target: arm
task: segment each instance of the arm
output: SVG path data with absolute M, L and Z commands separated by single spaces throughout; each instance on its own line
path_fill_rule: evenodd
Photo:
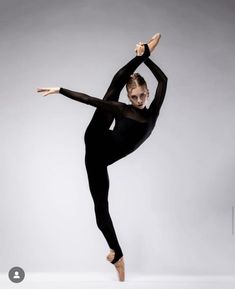
M 94 97 L 88 95 L 83 93 L 73 91 L 60 87 L 58 91 L 60 93 L 72 99 L 86 104 L 91 105 L 96 107 L 110 112 L 114 115 L 124 117 L 135 120 L 141 122 L 145 122 L 145 119 L 140 116 L 135 110 L 131 110 L 126 104 L 120 102 L 108 100 L 101 99 Z
M 102 109 L 106 110 L 114 114 L 119 115 L 123 115 L 125 110 L 126 105 L 123 103 L 115 101 L 109 101 L 90 96 L 86 94 L 69 90 L 61 87 L 46 87 L 41 88 L 37 88 L 37 92 L 41 92 L 43 96 L 60 93 L 74 100 Z
M 126 84 L 131 74 L 133 74 L 136 69 L 150 56 L 150 52 L 149 48 L 147 44 L 144 44 L 144 52 L 141 56 L 136 56 L 120 69 L 118 71 L 114 76 L 110 85 L 104 97 L 104 99 L 118 101 L 119 95 L 121 91 Z
M 167 87 L 167 82 L 168 80 L 166 76 L 162 71 L 152 60 L 148 58 L 145 62 L 146 65 L 151 71 L 156 78 L 158 82 L 158 84 L 155 95 L 154 99 L 151 104 L 149 109 L 154 113 L 156 113 L 158 114 L 162 104 L 164 100 Z
M 79 92 L 72 91 L 61 87 L 60 86 L 59 93 L 62 94 L 67 97 L 80 102 L 86 104 L 102 109 L 106 110 L 114 114 L 118 115 L 122 115 L 124 106 L 126 106 L 122 103 L 118 102 L 109 100 L 109 101 L 90 96 L 86 94 Z

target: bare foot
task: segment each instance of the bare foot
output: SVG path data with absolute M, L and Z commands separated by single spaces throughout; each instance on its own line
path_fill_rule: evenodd
M 156 34 L 149 40 L 147 44 L 149 48 L 151 54 L 154 49 L 155 49 L 159 42 L 161 37 L 161 35 L 162 34 L 158 33 Z M 144 54 L 144 50 L 145 50 L 144 44 L 143 42 L 139 42 L 136 46 L 135 51 L 137 56 L 142 56 Z
M 125 281 L 125 269 L 124 258 L 122 257 L 115 263 L 114 264 L 114 265 L 117 271 L 118 275 L 119 281 Z M 110 262 L 112 262 L 115 256 L 115 251 L 111 249 L 109 254 L 107 255 L 106 259 Z

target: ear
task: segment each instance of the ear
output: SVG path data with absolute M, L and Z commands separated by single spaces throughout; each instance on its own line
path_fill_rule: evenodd
M 127 96 L 130 101 L 131 90 L 128 90 L 127 92 Z

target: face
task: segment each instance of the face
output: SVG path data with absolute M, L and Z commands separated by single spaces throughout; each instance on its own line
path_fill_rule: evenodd
M 147 103 L 149 94 L 148 89 L 144 86 L 137 86 L 137 87 L 132 89 L 128 94 L 128 97 L 130 101 L 133 106 L 139 109 L 144 109 Z

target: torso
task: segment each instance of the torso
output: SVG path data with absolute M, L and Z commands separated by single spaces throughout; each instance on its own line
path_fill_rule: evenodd
M 133 108 L 132 106 L 127 106 L 125 113 L 128 117 L 123 116 L 121 117 L 115 117 L 115 124 L 114 129 L 109 131 L 108 136 L 109 139 L 107 143 L 109 145 L 105 148 L 108 150 L 108 154 L 110 159 L 110 164 L 117 160 L 127 155 L 135 150 L 148 138 L 152 131 L 155 125 L 157 117 L 155 116 L 151 116 L 147 108 L 141 109 L 143 110 Z M 128 114 L 130 110 L 132 118 Z

